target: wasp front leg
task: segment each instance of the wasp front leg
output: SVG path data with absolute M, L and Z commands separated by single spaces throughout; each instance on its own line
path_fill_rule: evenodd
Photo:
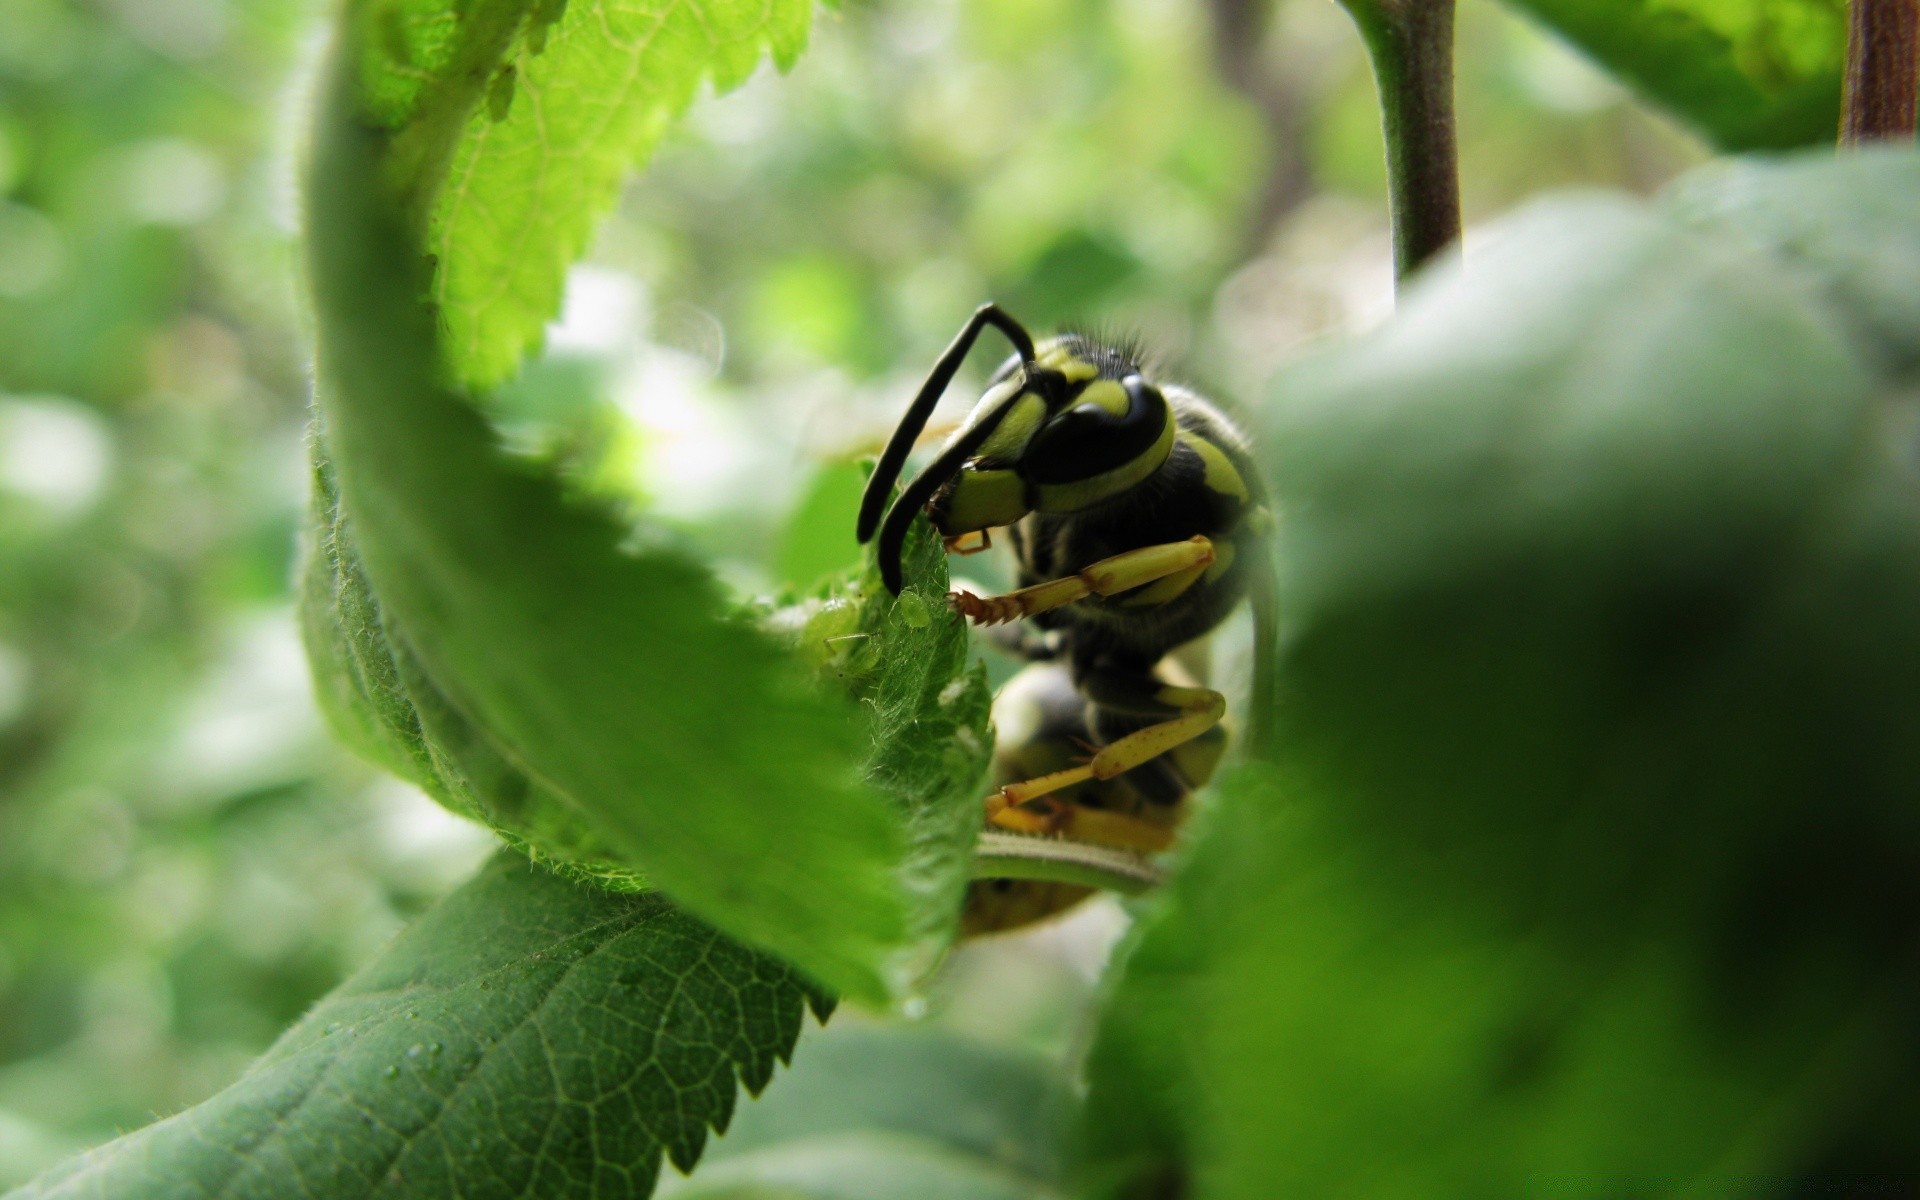
M 1029 586 L 1000 596 L 981 597 L 965 590 L 949 593 L 949 606 L 978 625 L 994 625 L 1036 615 L 1092 596 L 1109 596 L 1164 579 L 1179 577 L 1196 580 L 1216 559 L 1212 541 L 1203 535 L 1189 540 L 1142 547 L 1100 560 L 1074 575 Z

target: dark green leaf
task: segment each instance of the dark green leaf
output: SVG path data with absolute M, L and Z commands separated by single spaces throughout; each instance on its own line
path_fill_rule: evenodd
M 367 1197 L 646 1197 L 664 1156 L 685 1167 L 697 1158 L 710 1128 L 725 1128 L 740 1084 L 756 1092 L 791 1050 L 808 1001 L 808 988 L 790 968 L 727 939 L 654 895 L 620 895 L 571 884 L 504 852 L 482 874 L 409 929 L 376 961 L 320 1004 L 233 1086 L 201 1105 L 96 1150 L 10 1195 L 12 1199 L 307 1196 L 327 1200 Z
M 1920 999 L 1920 691 L 1920 473 L 1910 354 L 1920 233 L 1920 160 L 1911 154 L 1745 169 L 1682 188 L 1689 224 L 1635 202 L 1587 199 L 1541 205 L 1507 222 L 1466 270 L 1428 278 L 1386 329 L 1285 375 L 1260 434 L 1282 512 L 1282 694 L 1272 767 L 1230 786 L 1137 949 L 1094 1062 L 1089 1174 L 1103 1195 L 1179 1184 L 1196 1196 L 1617 1194 L 1622 1179 L 1649 1193 L 1750 1194 L 1754 1183 L 1912 1177 Z M 1145 1144 L 1131 1175 L 1099 1177 L 1103 1154 Z
M 1547 24 L 1653 101 L 1665 107 L 1722 148 L 1730 150 L 1780 149 L 1834 142 L 1838 132 L 1841 77 L 1845 46 L 1844 0 L 1509 0 L 1510 4 Z
M 908 924 L 924 929 L 897 874 L 903 839 L 899 816 L 854 777 L 861 739 L 850 709 L 819 694 L 774 643 L 722 617 L 719 590 L 705 571 L 669 547 L 628 545 L 635 536 L 601 513 L 567 503 L 555 481 L 504 455 L 470 403 L 442 386 L 432 314 L 420 304 L 424 267 L 397 203 L 382 186 L 387 138 L 358 119 L 352 71 L 339 71 L 318 132 L 309 201 L 311 266 L 320 340 L 320 405 L 326 441 L 366 578 L 378 600 L 382 636 L 405 645 L 439 693 L 518 769 L 576 806 L 610 846 L 689 907 L 736 935 L 784 954 L 837 991 L 877 1001 L 893 994 L 927 959 Z

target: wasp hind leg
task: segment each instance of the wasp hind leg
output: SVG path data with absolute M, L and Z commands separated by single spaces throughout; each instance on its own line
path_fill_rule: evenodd
M 1064 803 L 1052 794 L 1090 781 L 1106 781 L 1155 760 L 1217 727 L 1225 715 L 1225 697 L 1207 688 L 1168 685 L 1150 675 L 1143 676 L 1111 669 L 1094 669 L 1084 681 L 1089 699 L 1101 708 L 1153 718 L 1155 722 L 1104 745 L 1084 764 L 1007 785 L 985 802 L 990 823 L 1023 832 L 1054 834 L 1146 851 L 1163 850 L 1172 838 L 1168 829 L 1140 818 Z
M 992 625 L 1032 616 L 1093 596 L 1109 596 L 1161 580 L 1182 579 L 1189 585 L 1215 561 L 1216 552 L 1211 540 L 1201 535 L 1185 541 L 1144 546 L 1096 562 L 1074 575 L 1036 584 L 1003 595 L 984 597 L 962 590 L 948 594 L 949 606 L 978 625 Z
M 1005 789 L 986 800 L 987 820 L 992 826 L 1020 833 L 1063 836 L 1073 840 L 1149 854 L 1166 850 L 1173 842 L 1173 830 L 1138 817 L 1079 804 L 1050 795 L 1041 795 L 1018 805 L 1006 799 Z

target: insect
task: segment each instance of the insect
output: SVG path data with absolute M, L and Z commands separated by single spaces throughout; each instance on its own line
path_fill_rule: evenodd
M 1069 332 L 1038 342 L 999 306 L 980 307 L 934 366 L 885 448 L 862 497 L 856 533 L 862 544 L 875 538 L 882 580 L 896 596 L 902 589 L 901 553 L 911 522 L 923 510 L 952 552 L 975 553 L 1003 527 L 1018 560 L 1018 588 L 1001 596 L 950 592 L 948 604 L 977 625 L 996 626 L 1005 644 L 1034 663 L 1008 684 L 994 708 L 1002 746 L 996 757 L 998 790 L 985 801 L 986 821 L 1008 831 L 1073 838 L 1148 853 L 1166 848 L 1187 796 L 1206 781 L 1224 745 L 1222 694 L 1171 674 L 1162 664 L 1172 650 L 1214 629 L 1251 589 L 1256 601 L 1256 689 L 1264 691 L 1270 615 L 1266 543 L 1274 525 L 1243 435 L 1216 406 L 1191 390 L 1150 380 L 1134 348 Z M 970 349 L 989 327 L 1006 336 L 1017 353 L 997 370 L 977 406 L 934 458 L 888 503 L 913 445 Z M 998 919 L 1017 924 L 1045 906 L 1028 894 Z M 976 884 L 974 923 L 999 928 Z M 1033 713 L 1016 721 L 1011 697 Z

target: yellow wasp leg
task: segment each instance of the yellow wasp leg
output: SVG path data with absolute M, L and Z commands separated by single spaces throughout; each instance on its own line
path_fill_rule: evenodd
M 1225 714 L 1225 697 L 1206 688 L 1166 686 L 1154 693 L 1154 699 L 1179 711 L 1180 715 L 1122 737 L 1100 749 L 1088 763 L 1006 786 L 988 801 L 990 815 L 1090 779 L 1107 780 L 1155 758 L 1217 726 Z
M 999 596 L 981 597 L 966 591 L 951 592 L 947 598 L 952 608 L 977 624 L 994 625 L 1041 613 L 1094 595 L 1109 596 L 1177 574 L 1203 568 L 1215 561 L 1213 542 L 1201 535 L 1186 541 L 1148 546 L 1118 554 L 1092 564 L 1075 575 L 1037 584 Z
M 1157 853 L 1168 848 L 1174 838 L 1171 830 L 1132 816 L 1060 801 L 1049 801 L 1042 812 L 1028 807 L 1015 807 L 1005 802 L 1001 793 L 988 799 L 988 821 L 998 827 L 1029 834 L 1061 834 L 1074 840 L 1147 853 Z

